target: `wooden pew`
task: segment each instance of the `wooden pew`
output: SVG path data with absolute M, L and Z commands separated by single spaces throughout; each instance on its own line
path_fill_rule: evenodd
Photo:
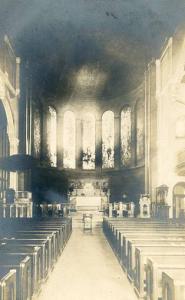
M 45 281 L 47 278 L 49 270 L 48 265 L 48 260 L 47 253 L 48 245 L 48 241 L 43 239 L 33 239 L 9 238 L 10 239 L 6 238 L 0 240 L 0 244 L 14 245 L 14 246 L 18 244 L 20 246 L 36 246 L 41 247 L 42 251 L 42 255 L 41 272 L 41 276 L 43 281 Z
M 33 282 L 31 284 L 31 291 L 32 295 L 38 292 L 40 288 L 41 280 L 45 278 L 47 273 L 53 266 L 61 252 L 65 246 L 71 234 L 72 230 L 72 220 L 69 218 L 63 219 L 59 218 L 55 219 L 51 218 L 46 218 L 42 219 L 11 219 L 11 222 L 7 219 L 0 220 L 0 260 L 3 255 L 9 255 L 13 257 L 20 255 L 23 259 L 26 255 L 30 255 L 31 265 L 31 277 L 33 278 Z M 21 299 L 19 295 L 19 299 Z
M 159 233 L 155 233 L 151 232 L 146 234 L 141 232 L 137 233 L 137 235 L 134 231 L 134 233 L 124 234 L 121 233 L 121 237 L 122 237 L 120 241 L 121 245 L 120 246 L 120 262 L 124 270 L 126 270 L 128 266 L 127 262 L 128 260 L 127 255 L 128 257 L 128 242 L 137 241 L 137 242 L 142 241 L 148 241 L 149 245 L 150 243 L 150 241 L 175 241 L 173 242 L 180 241 L 185 241 L 185 235 L 184 233 L 179 235 L 175 233 L 176 234 L 170 233 L 162 233 L 164 232 Z
M 11 236 L 11 235 L 6 236 L 9 238 L 21 239 L 40 240 L 42 240 L 47 241 L 48 245 L 47 250 L 47 262 L 48 270 L 50 271 L 54 266 L 54 261 L 55 263 L 53 256 L 54 258 L 53 251 L 52 242 L 50 237 L 48 235 L 44 234 L 38 234 L 24 233 L 18 232 Z
M 147 259 L 146 268 L 145 266 L 146 276 L 146 295 L 147 299 L 156 300 L 163 297 L 162 296 L 162 288 L 161 284 L 162 280 L 162 272 L 170 270 L 184 269 L 185 271 L 185 256 L 178 255 L 180 256 L 161 256 L 155 257 L 157 256 L 152 256 Z
M 48 234 L 48 236 L 47 238 L 51 239 L 49 252 L 51 256 L 50 255 L 49 261 L 50 267 L 54 268 L 53 267 L 55 262 L 58 255 L 60 254 L 59 251 L 61 248 L 61 241 L 57 242 L 57 246 L 56 247 L 55 232 L 53 229 L 49 230 L 41 229 L 40 231 L 39 228 L 40 228 L 39 223 L 37 230 L 32 230 L 28 227 L 28 223 L 28 221 L 26 226 L 23 227 L 27 229 L 23 231 L 18 229 L 21 228 L 21 222 L 18 222 L 17 220 L 15 221 L 14 222 L 14 228 L 16 228 L 16 234 L 12 235 L 10 228 L 7 231 L 11 232 L 8 234 L 7 232 L 6 236 L 10 238 L 11 236 L 16 237 L 18 236 L 24 238 L 24 237 L 27 238 L 27 237 L 31 238 L 32 233 L 34 235 L 33 238 L 41 238 L 41 235 L 38 234 Z M 61 229 L 57 231 L 62 233 L 63 229 L 66 226 L 62 223 L 64 222 L 59 222 L 58 228 L 60 228 Z M 71 228 L 71 221 L 68 222 L 69 228 Z M 42 224 L 42 226 L 44 226 L 44 222 L 43 221 L 41 222 L 37 222 Z M 32 222 L 29 222 L 31 224 L 33 223 L 35 227 L 35 224 L 32 219 Z M 47 223 L 46 221 L 46 226 L 48 226 L 48 222 Z M 62 245 L 62 250 L 64 246 L 65 245 Z M 68 236 L 70 233 L 68 230 Z M 53 222 L 49 222 L 51 225 L 52 223 Z M 46 238 L 44 235 L 43 238 Z M 54 225 L 53 225 L 53 226 L 57 227 Z M 2 233 L 5 234 L 5 232 Z M 68 238 L 70 236 L 66 237 Z
M 179 231 L 167 230 L 161 230 L 160 232 L 156 231 L 148 230 L 136 230 L 132 231 L 128 230 L 124 230 L 124 232 L 120 232 L 120 244 L 119 249 L 120 252 L 118 256 L 123 267 L 125 270 L 127 267 L 127 259 L 128 241 L 132 239 L 131 238 L 136 236 L 136 231 L 137 233 L 137 237 L 144 240 L 148 237 L 151 241 L 152 237 L 154 240 L 159 239 L 159 240 L 165 238 L 166 240 L 173 239 L 179 240 L 183 241 L 185 237 L 185 232 L 183 231 L 177 230 Z
M 137 245 L 135 252 L 135 267 L 134 284 L 135 290 L 138 296 L 142 298 L 145 294 L 145 282 L 146 280 L 145 267 L 147 259 L 148 258 L 152 256 L 172 256 L 185 255 L 185 246 L 142 246 L 138 247 Z
M 8 245 L 1 245 L 0 248 L 0 256 L 6 254 L 12 255 L 13 256 L 22 255 L 23 259 L 26 256 L 30 256 L 31 258 L 31 275 L 32 279 L 31 286 L 32 294 L 37 293 L 39 292 L 41 283 L 41 249 L 40 247 L 30 246 Z
M 7 268 L 8 267 L 0 267 L 0 300 L 16 300 L 16 270 Z
M 184 300 L 185 298 L 185 270 L 168 270 L 162 273 L 162 300 Z
M 5 267 L 16 270 L 16 287 L 17 287 L 16 291 L 17 299 L 24 300 L 31 300 L 31 258 L 27 255 L 24 259 L 22 256 L 16 255 L 18 256 L 13 256 L 6 254 L 0 256 L 0 268 Z
M 161 227 L 159 224 L 155 225 L 152 224 L 152 226 L 147 226 L 147 225 L 143 228 L 142 226 L 136 225 L 129 227 L 121 226 L 117 227 L 112 226 L 110 231 L 108 239 L 112 247 L 116 254 L 117 255 L 119 256 L 120 250 L 120 243 L 121 245 L 120 238 L 121 240 L 120 234 L 123 233 L 123 234 L 127 233 L 146 232 L 144 233 L 151 232 L 157 232 L 155 233 L 164 232 L 171 232 L 173 231 L 175 233 L 179 232 L 181 229 L 183 233 L 185 228 L 179 227 L 170 226 L 166 227 L 166 226 Z
M 44 220 L 30 219 L 15 219 L 10 223 L 12 224 L 9 224 L 3 220 L 3 223 L 1 220 L 2 226 L 7 224 L 6 229 L 4 229 L 10 233 L 12 232 L 12 226 L 13 228 L 15 233 L 15 229 L 21 231 L 24 227 L 24 231 L 35 231 L 39 232 L 39 230 L 42 231 L 49 231 L 55 235 L 55 240 L 56 238 L 55 245 L 55 252 L 56 252 L 55 256 L 58 256 L 61 252 L 70 236 L 71 232 L 71 219 L 63 220 L 56 219 L 53 221 Z M 4 230 L 3 233 L 1 234 L 4 234 Z
M 135 251 L 136 247 L 148 246 L 149 247 L 161 247 L 161 250 L 163 247 L 167 247 L 172 248 L 177 246 L 182 247 L 185 249 L 185 241 L 167 240 L 153 240 L 147 241 L 149 240 L 143 240 L 135 241 L 131 240 L 133 241 L 128 241 L 128 245 L 127 254 L 128 252 L 127 259 L 127 264 L 126 262 L 127 268 L 127 275 L 128 277 L 131 281 L 135 279 L 134 278 L 135 272 L 134 273 L 135 267 Z
M 57 250 L 56 243 L 56 236 L 54 231 L 38 230 L 17 230 L 17 234 L 22 234 L 22 236 L 29 234 L 33 236 L 33 238 L 40 237 L 38 236 L 42 235 L 46 238 L 44 239 L 50 238 L 51 240 L 51 258 L 52 266 L 53 266 L 57 259 L 57 255 L 56 248 Z

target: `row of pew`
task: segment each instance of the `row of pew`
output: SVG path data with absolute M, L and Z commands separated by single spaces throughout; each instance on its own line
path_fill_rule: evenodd
M 0 300 L 30 300 L 36 298 L 40 291 L 43 283 L 45 282 L 62 252 L 72 232 L 72 218 L 47 218 L 35 219 L 22 218 L 20 219 L 0 219 Z
M 156 300 L 185 300 L 185 224 L 178 224 L 174 221 L 161 221 L 149 219 L 137 219 L 109 218 L 105 217 L 103 221 L 103 230 L 105 235 L 116 255 L 122 267 L 131 283 L 139 299 Z

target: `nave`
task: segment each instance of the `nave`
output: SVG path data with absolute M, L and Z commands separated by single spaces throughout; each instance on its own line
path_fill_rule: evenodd
M 58 300 L 96 300 L 114 300 L 112 299 L 121 300 L 136 300 L 137 298 L 125 274 L 119 264 L 100 227 L 95 227 L 92 232 L 84 231 L 82 227 L 78 226 L 78 228 L 73 228 L 73 232 L 70 239 L 56 265 L 48 280 L 43 288 L 38 300 L 49 300 L 53 299 Z

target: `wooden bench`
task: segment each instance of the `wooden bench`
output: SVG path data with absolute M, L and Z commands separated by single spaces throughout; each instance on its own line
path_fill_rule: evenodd
M 151 232 L 146 234 L 147 233 L 138 232 L 140 233 L 135 234 L 137 233 L 122 234 L 121 232 L 122 238 L 121 237 L 120 253 L 121 251 L 120 258 L 120 262 L 124 269 L 125 269 L 129 266 L 127 266 L 128 246 L 128 242 L 137 241 L 137 242 L 142 241 L 148 241 L 149 244 L 151 240 L 152 241 L 175 241 L 173 242 L 180 241 L 185 242 L 185 234 L 181 235 L 169 233 L 155 233 Z
M 16 291 L 17 299 L 24 300 L 30 300 L 31 298 L 31 260 L 29 256 L 26 256 L 24 259 L 23 257 L 19 255 L 15 256 L 7 255 L 9 254 L 5 254 L 0 256 L 0 268 L 5 267 L 16 270 Z
M 184 300 L 185 298 L 185 270 L 168 270 L 162 273 L 162 300 Z
M 0 300 L 16 300 L 16 270 L 7 268 L 8 267 L 0 267 Z
M 162 297 L 162 284 L 161 286 L 162 278 L 162 272 L 170 270 L 184 269 L 185 271 L 185 256 L 177 255 L 179 256 L 164 256 L 163 255 L 156 257 L 157 256 L 152 256 L 147 259 L 146 268 L 145 266 L 146 278 L 146 295 L 147 299 L 153 300 L 157 300 Z
M 163 239 L 167 240 L 172 239 L 181 241 L 185 240 L 185 232 L 183 231 L 178 231 L 168 230 L 157 232 L 156 231 L 138 230 L 137 233 L 137 237 L 144 240 L 148 237 L 150 241 L 151 239 L 158 240 Z M 120 251 L 119 258 L 122 265 L 125 270 L 127 267 L 127 258 L 128 252 L 127 254 L 128 248 L 128 243 L 131 238 L 136 236 L 136 231 L 132 232 L 132 231 L 125 231 L 120 233 L 121 238 L 120 239 L 120 247 L 119 245 Z
M 161 249 L 168 247 L 171 248 L 179 246 L 180 247 L 184 247 L 185 250 L 185 241 L 163 240 L 149 240 L 151 241 L 145 240 L 140 240 L 138 241 L 128 241 L 128 245 L 127 254 L 128 252 L 127 259 L 127 273 L 128 277 L 130 280 L 134 280 L 135 270 L 136 263 L 135 262 L 135 251 L 136 247 L 148 246 L 149 247 L 161 247 Z
M 135 271 L 134 280 L 134 284 L 135 290 L 138 296 L 140 297 L 144 297 L 145 293 L 145 283 L 146 281 L 145 266 L 148 258 L 152 256 L 172 256 L 185 255 L 185 246 L 142 246 L 138 247 L 137 245 L 135 252 L 135 268 L 134 273 Z
M 54 266 L 54 264 L 64 248 L 72 232 L 72 218 L 55 218 L 29 219 L 25 219 L 20 219 L 0 219 L 0 259 L 6 255 L 10 257 L 11 263 L 16 257 L 20 256 L 22 260 L 28 255 L 30 256 L 31 270 L 31 295 L 36 294 L 40 290 L 41 282 L 45 279 L 49 272 Z M 16 292 L 20 295 L 16 297 L 19 299 L 24 300 L 23 292 L 22 288 L 22 295 L 19 286 Z M 17 275 L 18 280 L 20 283 L 20 277 Z M 26 299 L 29 299 L 28 293 Z M 13 266 L 12 262 L 9 267 Z M 19 266 L 16 266 L 18 271 Z
M 1 245 L 0 248 L 0 258 L 1 256 L 1 255 L 8 254 L 13 256 L 22 255 L 23 259 L 26 256 L 30 256 L 31 258 L 31 275 L 32 279 L 31 286 L 32 294 L 37 293 L 39 292 L 41 284 L 41 248 L 39 247 L 31 246 L 7 245 Z
M 45 281 L 48 275 L 49 270 L 47 260 L 48 262 L 47 251 L 48 245 L 47 240 L 37 239 L 21 239 L 16 238 L 10 239 L 5 238 L 0 240 L 0 245 L 4 244 L 11 245 L 16 246 L 14 245 L 25 246 L 36 246 L 41 247 L 42 253 L 41 271 L 41 276 L 43 281 Z

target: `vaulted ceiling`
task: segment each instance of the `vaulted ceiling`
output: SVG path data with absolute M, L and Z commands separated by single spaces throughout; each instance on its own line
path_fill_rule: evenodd
M 17 53 L 21 56 L 23 62 L 29 61 L 33 75 L 33 79 L 35 90 L 44 95 L 54 95 L 58 94 L 62 97 L 67 97 L 73 93 L 80 75 L 84 76 L 90 72 L 90 77 L 94 76 L 99 78 L 103 78 L 101 84 L 96 84 L 99 88 L 99 96 L 108 99 L 122 94 L 127 91 L 136 87 L 142 80 L 145 67 L 152 56 L 156 56 L 165 38 L 170 36 L 178 25 L 185 19 L 185 0 L 33 0 L 29 1 L 21 0 L 0 0 L 0 33 L 9 35 L 15 45 Z

